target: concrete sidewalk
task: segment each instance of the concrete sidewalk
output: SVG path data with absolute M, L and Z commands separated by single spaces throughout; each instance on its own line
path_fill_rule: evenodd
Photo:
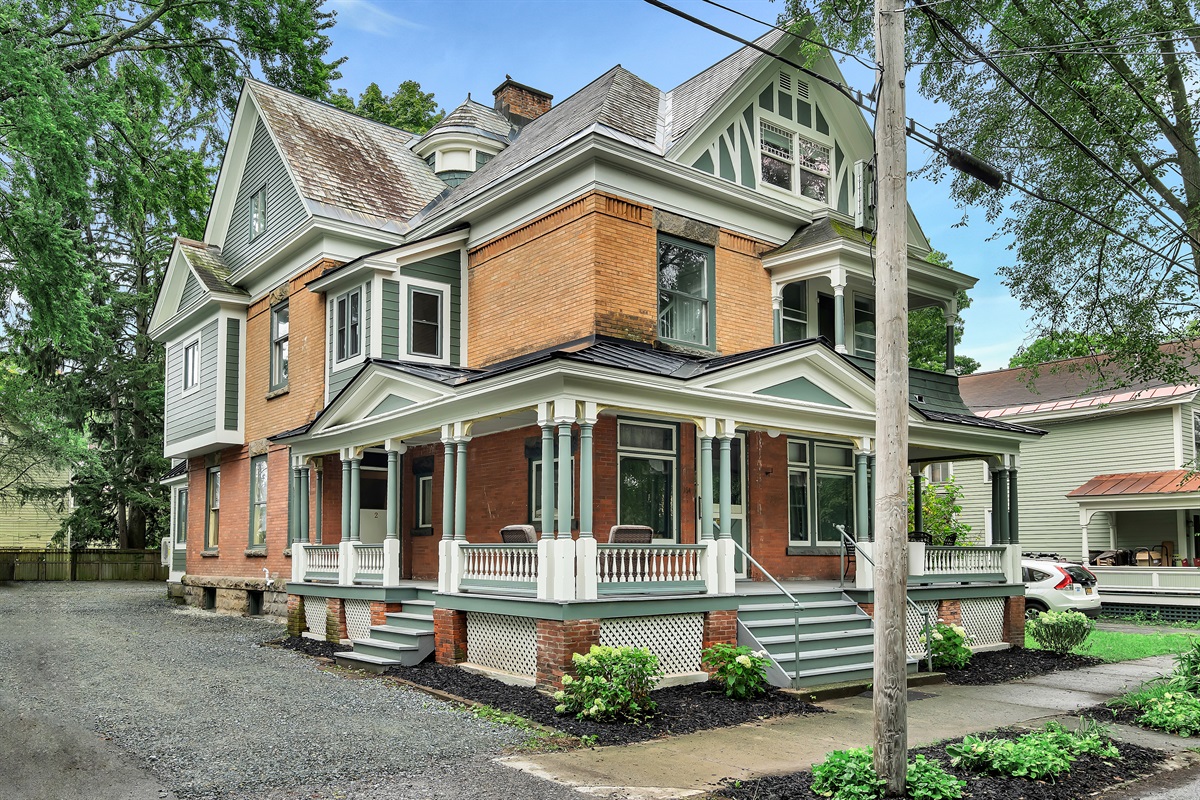
M 637 799 L 687 797 L 715 789 L 724 779 L 745 780 L 765 775 L 801 771 L 823 760 L 829 751 L 869 745 L 873 739 L 871 698 L 860 696 L 820 703 L 830 713 L 781 718 L 643 743 L 504 759 L 509 766 L 574 787 L 583 794 Z M 909 690 L 909 747 L 918 747 L 944 739 L 1044 719 L 1101 703 L 1170 671 L 1174 660 L 1168 655 L 1057 673 L 997 685 L 976 687 L 939 684 Z

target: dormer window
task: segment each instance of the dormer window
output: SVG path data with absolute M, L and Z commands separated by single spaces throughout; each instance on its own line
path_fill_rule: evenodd
M 251 196 L 249 212 L 250 237 L 252 240 L 266 231 L 267 223 L 266 186 Z
M 764 183 L 790 191 L 797 191 L 801 195 L 823 203 L 828 202 L 831 148 L 778 125 L 765 121 L 760 121 L 761 178 Z

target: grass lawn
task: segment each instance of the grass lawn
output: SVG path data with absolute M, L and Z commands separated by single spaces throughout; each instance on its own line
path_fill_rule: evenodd
M 1172 633 L 1166 634 L 1157 632 L 1135 633 L 1095 630 L 1081 646 L 1072 652 L 1082 655 L 1097 657 L 1109 662 L 1133 660 L 1151 656 L 1178 653 L 1188 648 L 1192 642 L 1200 633 Z M 1032 637 L 1026 636 L 1026 646 L 1032 649 L 1040 649 Z

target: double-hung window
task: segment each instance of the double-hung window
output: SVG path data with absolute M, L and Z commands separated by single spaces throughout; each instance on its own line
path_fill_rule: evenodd
M 289 307 L 286 302 L 275 307 L 271 311 L 271 346 L 270 387 L 272 391 L 284 388 L 288 383 L 289 329 Z
M 875 302 L 873 298 L 856 296 L 854 302 L 854 342 L 856 355 L 874 357 L 876 349 Z
M 807 284 L 803 281 L 785 284 L 782 291 L 781 312 L 781 342 L 799 341 L 807 337 L 808 324 L 807 303 Z
M 219 542 L 220 496 L 221 492 L 220 487 L 221 474 L 219 466 L 209 468 L 207 473 L 206 500 L 205 550 L 216 550 Z
M 442 354 L 442 320 L 443 292 L 436 290 L 409 287 L 409 312 L 408 355 L 440 358 Z
M 267 225 L 267 214 L 266 187 L 264 186 L 250 198 L 249 216 L 250 238 L 253 239 L 265 232 Z
M 809 447 L 807 442 L 789 441 L 787 447 L 788 456 L 789 508 L 789 541 L 794 544 L 809 544 L 811 532 L 809 513 Z
M 1200 412 L 1193 412 L 1193 458 L 1200 464 Z
M 356 288 L 337 297 L 335 304 L 335 350 L 336 360 L 341 361 L 358 356 L 361 352 L 361 340 L 362 292 L 361 288 Z
M 187 537 L 188 505 L 189 490 L 186 487 L 176 491 L 176 509 L 175 528 L 174 535 L 176 544 L 180 546 L 186 546 Z
M 712 345 L 714 321 L 713 291 L 714 273 L 714 252 L 710 247 L 662 235 L 658 241 L 659 337 L 666 340 L 708 347 Z
M 831 148 L 776 124 L 762 120 L 759 127 L 761 179 L 766 184 L 790 191 L 820 202 L 828 202 L 831 154 Z
M 413 527 L 422 533 L 431 533 L 433 524 L 433 511 L 434 501 L 433 478 L 434 465 L 431 457 L 413 459 L 412 467 L 414 492 L 414 506 Z M 446 478 L 453 481 L 453 475 Z
M 927 475 L 929 484 L 933 485 L 949 483 L 953 477 L 953 466 L 952 462 L 937 462 L 930 464 L 927 468 Z
M 645 525 L 652 528 L 656 539 L 674 540 L 677 534 L 676 481 L 677 451 L 677 429 L 675 425 L 626 421 L 618 421 L 618 522 L 624 525 Z
M 184 346 L 182 372 L 182 388 L 185 393 L 196 388 L 199 382 L 199 367 L 200 341 L 198 339 Z
M 250 488 L 250 525 L 248 543 L 250 548 L 260 548 L 266 546 L 267 504 L 267 455 L 252 457 L 250 464 L 251 481 Z
M 788 444 L 789 512 L 789 542 L 794 545 L 838 546 L 841 534 L 837 526 L 844 526 L 847 532 L 854 535 L 854 508 L 854 457 L 852 448 L 846 445 L 807 440 L 790 440 Z

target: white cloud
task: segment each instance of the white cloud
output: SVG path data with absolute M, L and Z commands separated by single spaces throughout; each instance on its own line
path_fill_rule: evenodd
M 337 12 L 337 25 L 351 28 L 358 31 L 387 36 L 396 28 L 421 29 L 425 26 L 388 12 L 369 0 L 330 0 L 328 7 Z

